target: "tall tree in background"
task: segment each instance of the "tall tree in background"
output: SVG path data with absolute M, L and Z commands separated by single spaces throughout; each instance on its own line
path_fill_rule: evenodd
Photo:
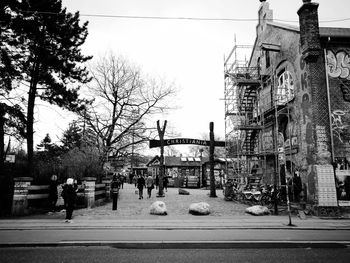
M 12 0 L 4 0 L 0 2 L 0 83 L 0 175 L 5 175 L 4 170 L 4 164 L 7 152 L 9 150 L 10 140 L 9 138 L 7 149 L 5 151 L 5 136 L 13 136 L 18 139 L 25 138 L 26 134 L 25 127 L 25 123 L 26 119 L 21 106 L 21 99 L 11 93 L 16 87 L 15 83 L 21 80 L 22 77 L 19 65 L 20 65 L 21 59 L 20 53 L 23 52 L 23 47 L 18 43 L 21 43 L 21 36 L 15 34 L 11 27 L 11 22 L 15 16 L 11 11 L 13 9 L 18 7 L 20 1 Z
M 82 83 L 86 83 L 90 80 L 88 76 L 88 72 L 82 64 L 92 57 L 83 56 L 81 52 L 81 46 L 85 41 L 88 33 L 87 28 L 87 21 L 82 25 L 79 24 L 79 13 L 71 14 L 63 7 L 60 0 L 23 0 L 18 2 L 16 6 L 12 6 L 11 14 L 16 14 L 12 16 L 10 25 L 13 33 L 20 37 L 21 43 L 25 52 L 17 51 L 21 58 L 21 62 L 20 67 L 23 79 L 29 87 L 27 103 L 27 141 L 28 165 L 30 176 L 33 170 L 33 139 L 34 109 L 37 97 L 48 102 L 73 111 L 81 110 L 81 101 L 78 96 L 78 89 L 77 84 Z M 72 87 L 67 86 L 71 83 Z
M 16 105 L 8 105 L 5 103 L 0 102 L 0 175 L 4 175 L 4 164 L 7 152 L 9 151 L 10 139 L 6 150 L 5 149 L 5 136 L 12 136 L 18 138 L 25 138 L 26 135 L 25 130 L 25 117 L 20 106 Z
M 71 122 L 68 128 L 64 132 L 61 140 L 63 153 L 61 156 L 63 170 L 66 177 L 72 177 L 76 178 L 89 177 L 93 176 L 98 178 L 103 175 L 103 167 L 100 161 L 100 156 L 98 146 L 96 142 L 96 136 L 94 132 L 85 125 L 85 120 L 78 119 Z
M 155 138 L 156 134 L 156 130 L 147 127 L 147 124 L 154 125 L 153 116 L 165 112 L 171 108 L 170 100 L 175 93 L 175 89 L 170 85 L 165 84 L 164 82 L 144 77 L 138 69 L 125 60 L 112 54 L 98 61 L 91 71 L 93 78 L 92 82 L 87 85 L 89 94 L 95 100 L 87 110 L 81 112 L 81 116 L 85 118 L 87 126 L 91 128 L 97 136 L 101 151 L 101 155 L 105 157 L 111 152 L 118 156 L 130 154 L 132 145 L 136 145 L 148 141 L 151 137 Z
M 64 131 L 61 139 L 62 147 L 63 151 L 68 151 L 75 148 L 81 148 L 87 146 L 98 146 L 97 139 L 98 139 L 96 135 L 93 130 L 86 125 L 84 120 L 82 118 L 78 118 L 80 119 L 74 120 L 70 123 L 68 128 Z

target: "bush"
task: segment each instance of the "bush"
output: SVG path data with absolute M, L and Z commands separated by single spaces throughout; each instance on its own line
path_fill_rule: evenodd
M 98 152 L 96 148 L 92 147 L 84 147 L 80 149 L 76 148 L 72 149 L 62 156 L 62 166 L 64 170 L 64 174 L 66 178 L 71 177 L 80 180 L 84 177 L 95 177 L 99 178 L 103 174 L 103 170 L 102 166 L 100 162 L 100 157 Z

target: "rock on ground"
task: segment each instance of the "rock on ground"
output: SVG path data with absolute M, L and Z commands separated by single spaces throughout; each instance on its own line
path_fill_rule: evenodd
M 200 203 L 194 203 L 190 204 L 189 209 L 189 213 L 195 215 L 206 215 L 210 214 L 210 205 L 208 203 L 202 202 L 198 202 Z
M 161 201 L 155 201 L 150 207 L 150 214 L 159 215 L 167 215 L 167 211 L 165 203 Z
M 268 215 L 269 213 L 269 209 L 267 207 L 259 205 L 254 205 L 256 206 L 247 207 L 245 211 L 250 214 L 259 216 L 260 215 Z
M 190 193 L 188 191 L 181 188 L 180 187 L 178 191 L 180 195 L 189 195 Z

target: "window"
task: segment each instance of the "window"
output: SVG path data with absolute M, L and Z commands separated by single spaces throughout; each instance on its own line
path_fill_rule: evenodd
M 261 60 L 259 56 L 257 60 L 258 76 L 259 75 L 260 76 L 261 72 L 260 74 L 261 68 Z
M 294 82 L 291 73 L 288 71 L 284 71 L 279 75 L 278 80 L 278 84 L 276 98 L 278 106 L 279 105 L 283 105 L 290 101 L 294 98 Z
M 270 66 L 270 58 L 269 51 L 265 51 L 265 56 L 266 68 L 269 68 Z

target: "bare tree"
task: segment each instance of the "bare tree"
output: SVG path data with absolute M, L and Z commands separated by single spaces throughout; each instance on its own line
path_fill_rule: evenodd
M 180 151 L 173 146 L 168 146 L 164 149 L 165 151 L 165 155 L 168 156 L 178 156 L 180 155 Z
M 190 146 L 189 147 L 189 152 L 191 156 L 199 157 L 200 156 L 205 157 L 209 157 L 209 146 L 192 145 Z M 214 157 L 225 157 L 225 148 L 221 147 L 215 147 L 214 153 Z M 204 133 L 200 133 L 202 134 L 199 136 L 201 140 L 209 140 L 209 138 L 208 134 Z M 221 137 L 219 137 L 215 138 L 216 141 L 220 141 L 222 140 Z
M 130 154 L 131 148 L 146 142 L 151 138 L 155 138 L 157 134 L 154 125 L 154 116 L 166 112 L 172 108 L 171 103 L 171 98 L 177 93 L 173 85 L 167 85 L 164 81 L 160 80 L 151 79 L 142 75 L 139 69 L 126 60 L 113 54 L 109 54 L 98 61 L 91 69 L 92 82 L 87 85 L 87 92 L 92 100 L 91 104 L 87 108 L 81 115 L 85 120 L 87 125 L 96 133 L 102 154 L 106 156 L 112 151 L 114 155 L 121 156 Z

